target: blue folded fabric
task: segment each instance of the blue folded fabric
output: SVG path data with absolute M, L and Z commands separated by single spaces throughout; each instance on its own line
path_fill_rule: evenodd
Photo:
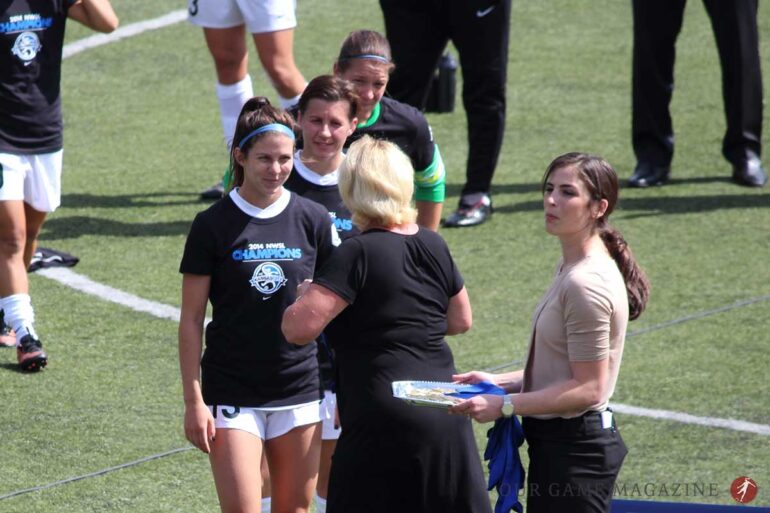
M 489 475 L 488 490 L 495 488 L 498 494 L 498 498 L 494 508 L 494 513 L 508 513 L 512 510 L 522 513 L 524 507 L 519 500 L 519 492 L 524 486 L 525 472 L 521 462 L 518 450 L 524 440 L 523 430 L 518 419 L 515 415 L 507 418 L 503 417 L 497 419 L 494 425 L 487 433 L 488 441 L 484 456 L 485 461 L 489 461 Z
M 498 386 L 486 381 L 483 381 L 476 384 L 466 385 L 457 388 L 457 392 L 449 393 L 444 395 L 466 399 L 468 399 L 477 395 L 485 394 L 498 395 L 505 395 L 505 391 Z

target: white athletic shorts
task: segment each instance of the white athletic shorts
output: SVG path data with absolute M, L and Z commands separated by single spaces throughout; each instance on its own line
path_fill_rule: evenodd
M 215 421 L 215 428 L 220 429 L 238 429 L 252 434 L 264 440 L 268 440 L 282 436 L 297 427 L 320 422 L 319 409 L 319 401 L 314 401 L 309 403 L 275 409 L 250 408 L 219 405 L 209 406 Z
M 322 440 L 336 440 L 340 437 L 341 429 L 334 426 L 335 421 L 336 399 L 336 394 L 327 390 L 324 393 L 324 398 L 320 404 L 320 414 L 322 422 Z
M 51 153 L 31 155 L 23 155 L 0 152 L 0 201 L 9 200 L 22 200 L 38 211 L 51 213 L 61 204 L 61 178 L 63 154 L 63 150 L 58 151 Z
M 296 27 L 296 0 L 188 0 L 188 19 L 192 24 L 207 28 L 229 28 L 245 24 L 249 32 L 253 34 L 279 31 Z

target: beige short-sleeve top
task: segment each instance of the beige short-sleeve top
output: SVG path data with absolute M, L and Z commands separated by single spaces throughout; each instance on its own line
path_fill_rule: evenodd
M 532 320 L 532 331 L 522 391 L 526 392 L 540 390 L 572 378 L 570 361 L 594 361 L 609 358 L 609 379 L 606 396 L 586 410 L 563 413 L 559 415 L 536 415 L 544 419 L 559 417 L 569 418 L 581 415 L 587 411 L 605 409 L 614 390 L 622 356 L 628 319 L 628 299 L 624 280 L 614 260 L 608 254 L 593 254 L 570 266 L 560 265 L 550 287 L 536 308 Z

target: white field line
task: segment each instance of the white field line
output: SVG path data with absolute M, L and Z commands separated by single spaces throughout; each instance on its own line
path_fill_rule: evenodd
M 704 426 L 711 427 L 715 427 L 757 434 L 761 435 L 770 436 L 770 425 L 759 424 L 739 420 L 709 417 L 700 417 L 680 412 L 665 410 L 644 408 L 624 404 L 612 403 L 609 406 L 616 412 L 628 415 L 637 416 Z
M 35 273 L 79 291 L 96 297 L 100 299 L 118 304 L 139 312 L 146 313 L 158 318 L 179 322 L 181 312 L 179 308 L 146 299 L 94 281 L 67 268 L 55 268 L 40 269 Z M 207 318 L 205 322 L 208 323 L 211 319 Z
M 131 24 L 119 28 L 108 34 L 96 34 L 68 44 L 63 47 L 63 58 L 67 58 L 92 48 L 104 45 L 141 34 L 148 31 L 158 29 L 184 21 L 187 17 L 187 10 L 176 10 L 160 17 Z
M 46 277 L 66 286 L 106 301 L 112 302 L 129 308 L 136 311 L 146 313 L 159 318 L 179 322 L 181 313 L 179 308 L 157 302 L 144 299 L 140 297 L 94 281 L 67 268 L 61 267 L 39 269 L 36 274 Z
M 49 268 L 40 270 L 36 273 L 77 290 L 97 297 L 101 299 L 122 305 L 137 311 L 149 314 L 162 319 L 166 319 L 179 322 L 180 310 L 172 306 L 144 299 L 117 289 L 98 283 L 67 268 Z M 738 420 L 709 417 L 700 417 L 681 412 L 651 409 L 621 404 L 611 404 L 612 408 L 616 411 L 624 414 L 665 420 L 710 427 L 715 427 L 764 435 L 770 435 L 770 425 L 757 424 Z

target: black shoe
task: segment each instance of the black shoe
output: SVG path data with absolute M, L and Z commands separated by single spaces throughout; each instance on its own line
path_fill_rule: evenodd
M 670 166 L 656 166 L 648 162 L 638 162 L 632 175 L 628 181 L 628 187 L 643 188 L 655 185 L 662 185 L 668 181 L 670 170 Z
M 28 334 L 21 338 L 20 344 L 17 348 L 17 361 L 22 371 L 34 372 L 40 370 L 47 365 L 47 356 L 43 350 L 41 341 Z
M 200 193 L 200 200 L 217 200 L 222 198 L 224 194 L 224 186 L 222 181 L 218 182 L 209 188 L 205 190 Z
M 762 187 L 768 182 L 768 177 L 759 158 L 751 154 L 748 158 L 733 166 L 733 171 L 732 180 L 737 184 L 750 187 Z
M 493 211 L 491 199 L 489 195 L 481 193 L 463 197 L 457 210 L 450 215 L 443 223 L 443 227 L 466 227 L 475 226 L 483 223 L 491 217 Z

